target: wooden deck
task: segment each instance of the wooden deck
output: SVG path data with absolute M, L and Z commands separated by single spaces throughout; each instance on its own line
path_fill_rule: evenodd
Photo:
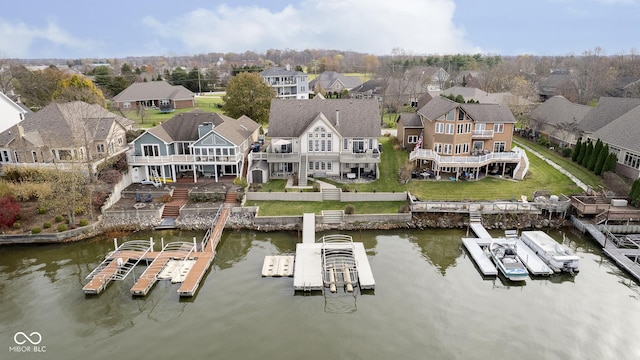
M 98 294 L 104 290 L 112 279 L 118 273 L 119 269 L 117 258 L 113 258 L 111 262 L 101 271 L 95 276 L 83 287 L 83 292 L 86 294 Z M 119 256 L 118 259 L 122 259 L 123 263 L 130 259 Z

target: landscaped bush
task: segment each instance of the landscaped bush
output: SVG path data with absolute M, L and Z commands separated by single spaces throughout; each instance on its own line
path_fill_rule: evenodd
M 21 223 L 19 221 L 15 221 L 13 224 L 13 228 L 16 229 L 20 229 L 21 227 Z
M 355 214 L 355 209 L 354 205 L 350 204 L 348 204 L 345 208 L 345 214 Z
M 57 231 L 60 232 L 66 231 L 67 229 L 67 225 L 65 224 L 59 224 L 57 227 Z
M 87 226 L 88 224 L 88 220 L 86 219 L 81 219 L 79 222 L 79 226 Z
M 105 192 L 96 192 L 93 197 L 92 201 L 92 205 L 96 207 L 101 207 L 105 202 L 108 196 L 109 195 Z
M 37 210 L 38 214 L 46 214 L 48 210 L 45 206 L 39 206 Z
M 10 226 L 15 223 L 18 218 L 21 207 L 14 197 L 7 195 L 0 198 L 0 227 L 5 226 Z
M 189 201 L 192 202 L 218 202 L 222 200 L 222 195 L 219 193 L 213 193 L 215 192 L 208 193 L 204 193 L 200 192 L 196 193 L 192 191 L 189 195 Z
M 55 217 L 55 221 L 56 223 L 60 222 L 64 219 L 62 215 L 56 215 Z
M 44 222 L 43 224 L 43 228 L 47 229 L 50 228 L 52 227 L 50 226 L 52 226 L 50 222 Z
M 98 175 L 98 179 L 108 184 L 113 185 L 114 185 L 119 182 L 122 178 L 123 177 L 121 172 L 117 170 L 113 169 L 110 169 L 103 172 Z
M 572 149 L 569 147 L 563 147 L 562 150 L 561 155 L 564 157 L 570 157 L 572 154 Z
M 166 203 L 170 202 L 172 198 L 172 196 L 168 194 L 163 194 L 161 198 L 161 202 Z
M 33 234 L 37 234 L 41 233 L 42 229 L 38 227 L 35 227 L 31 229 L 31 233 Z

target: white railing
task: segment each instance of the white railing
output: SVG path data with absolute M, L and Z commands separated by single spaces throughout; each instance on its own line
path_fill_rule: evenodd
M 473 130 L 472 133 L 472 137 L 477 138 L 492 138 L 494 135 L 494 131 L 492 130 Z
M 481 166 L 500 161 L 506 161 L 515 162 L 520 160 L 521 154 L 518 152 L 497 152 L 476 156 L 442 156 L 429 149 L 419 149 L 411 152 L 410 156 L 410 160 L 418 160 L 416 159 L 431 160 L 437 162 L 439 166 Z
M 180 155 L 158 156 L 128 156 L 128 162 L 130 165 L 143 164 L 155 165 L 178 164 L 210 163 L 235 163 L 242 160 L 243 156 L 242 154 L 238 154 L 234 155 Z

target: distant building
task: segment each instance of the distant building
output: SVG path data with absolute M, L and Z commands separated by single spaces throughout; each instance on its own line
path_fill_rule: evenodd
M 276 97 L 286 99 L 309 99 L 309 83 L 307 74 L 299 71 L 291 70 L 289 64 L 285 67 L 274 67 L 260 72 L 260 74 L 268 85 L 274 89 L 276 94 Z
M 152 81 L 150 82 L 137 82 L 132 84 L 113 98 L 114 105 L 121 110 L 134 110 L 140 107 L 151 108 L 156 108 L 165 111 L 172 111 L 176 109 L 191 108 L 195 108 L 195 94 L 181 85 L 172 85 L 164 81 Z

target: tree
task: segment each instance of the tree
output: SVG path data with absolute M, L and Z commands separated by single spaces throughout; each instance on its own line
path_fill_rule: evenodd
M 576 160 L 578 164 L 582 164 L 582 162 L 586 154 L 587 148 L 587 146 L 590 142 L 587 141 L 587 143 L 582 143 L 581 145 L 579 154 Z
M 182 68 L 180 67 L 176 67 L 171 74 L 170 79 L 170 83 L 173 85 L 180 85 L 184 86 L 187 84 L 188 78 L 188 73 Z
M 614 172 L 615 172 L 617 165 L 617 155 L 611 152 L 608 156 L 604 166 L 603 172 L 609 171 Z
M 582 160 L 581 164 L 583 167 L 587 167 L 588 163 L 594 148 L 593 143 L 590 141 L 589 141 L 586 148 L 585 154 Z
M 275 93 L 273 89 L 266 84 L 261 76 L 257 73 L 252 73 L 244 72 L 233 77 L 227 82 L 226 94 L 223 98 L 224 104 L 223 108 L 226 115 L 234 118 L 238 118 L 244 115 L 265 126 L 268 122 L 271 100 L 275 98 Z
M 17 91 L 21 96 L 22 102 L 31 109 L 36 110 L 44 107 L 52 102 L 54 93 L 57 89 L 61 80 L 66 75 L 54 67 L 50 67 L 43 70 L 33 71 L 28 70 L 25 66 L 19 65 L 11 68 L 13 79 L 12 83 Z
M 629 193 L 629 196 L 631 200 L 632 205 L 637 207 L 640 203 L 640 179 L 638 179 L 634 181 L 634 182 Z
M 607 144 L 605 144 L 602 148 L 598 156 L 594 169 L 595 174 L 600 176 L 603 172 L 604 166 L 609 154 L 609 148 Z
M 53 99 L 63 102 L 80 101 L 90 104 L 98 104 L 106 108 L 106 101 L 101 90 L 97 88 L 91 80 L 74 74 L 70 77 L 61 80 L 57 89 L 53 95 Z
M 580 137 L 577 141 L 572 153 L 571 158 L 573 162 L 577 161 L 582 145 L 582 141 Z
M 592 171 L 595 169 L 595 165 L 600 154 L 600 152 L 603 148 L 603 142 L 599 139 L 598 139 L 587 163 L 587 168 Z

